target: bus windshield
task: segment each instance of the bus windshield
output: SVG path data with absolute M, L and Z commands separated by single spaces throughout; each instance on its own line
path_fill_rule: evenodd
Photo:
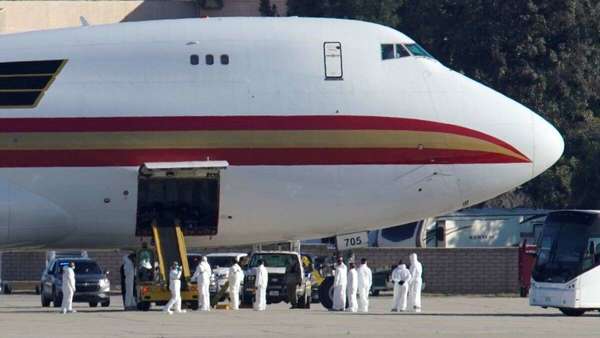
M 564 283 L 574 278 L 584 271 L 598 264 L 596 248 L 600 243 L 595 243 L 600 237 L 596 235 L 597 226 L 593 224 L 598 215 L 587 213 L 566 211 L 562 212 L 551 213 L 546 220 L 542 235 L 539 241 L 536 263 L 532 275 L 533 279 L 539 282 L 547 282 Z

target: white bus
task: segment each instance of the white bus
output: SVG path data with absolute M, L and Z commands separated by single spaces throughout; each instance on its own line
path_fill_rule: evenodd
M 600 310 L 600 211 L 567 211 L 552 212 L 548 214 L 538 246 L 537 259 L 533 270 L 529 298 L 530 305 L 535 306 L 558 308 L 563 313 L 570 316 L 578 316 L 583 314 L 587 311 Z

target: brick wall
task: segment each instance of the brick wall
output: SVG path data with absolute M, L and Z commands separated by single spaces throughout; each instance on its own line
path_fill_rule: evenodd
M 354 251 L 357 259 L 365 257 L 370 261 L 370 265 L 374 268 L 388 267 L 394 264 L 400 259 L 407 263 L 409 262 L 409 254 L 415 251 L 423 265 L 424 273 L 424 279 L 426 283 L 426 292 L 431 293 L 458 294 L 484 294 L 517 293 L 519 289 L 518 280 L 518 248 L 475 248 L 453 249 L 439 249 L 435 248 L 421 249 L 372 248 L 368 249 L 358 249 Z
M 440 249 L 369 248 L 353 250 L 357 260 L 365 256 L 369 261 L 369 265 L 374 269 L 388 268 L 401 259 L 408 263 L 409 253 L 416 252 L 424 268 L 424 277 L 426 284 L 426 292 L 431 293 L 456 294 L 493 294 L 508 293 L 513 294 L 518 292 L 518 248 L 486 248 Z M 32 281 L 39 280 L 45 263 L 45 252 L 5 252 L 2 257 L 2 279 L 9 281 Z M 97 261 L 103 269 L 110 271 L 109 277 L 114 289 L 120 289 L 120 281 L 119 270 L 124 252 L 118 251 L 89 251 L 88 255 Z M 306 245 L 301 248 L 303 252 L 320 255 L 331 255 L 333 251 L 328 249 L 324 246 L 312 246 Z M 222 252 L 226 251 L 243 252 L 251 251 L 251 247 L 239 247 L 234 249 L 220 248 L 210 250 L 210 252 Z M 263 246 L 265 250 L 276 249 L 276 246 Z M 190 252 L 206 252 L 203 250 L 196 250 L 190 249 Z

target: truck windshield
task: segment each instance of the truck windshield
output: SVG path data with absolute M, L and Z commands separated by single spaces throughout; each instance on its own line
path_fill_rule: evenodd
M 597 264 L 583 264 L 584 260 L 595 259 L 595 244 L 593 249 L 590 249 L 589 241 L 596 237 L 593 224 L 598 215 L 578 212 L 558 212 L 550 214 L 546 220 L 539 244 L 538 255 L 532 276 L 535 281 L 542 282 L 547 282 L 564 283 L 574 278 L 584 270 Z
M 100 268 L 96 262 L 90 261 L 75 261 L 75 267 L 74 271 L 76 275 L 83 275 L 102 274 L 102 272 Z M 62 266 L 66 266 L 70 262 L 66 261 L 59 264 Z
M 231 267 L 235 262 L 235 257 L 231 256 L 213 256 L 215 257 L 208 256 L 207 259 L 209 264 L 213 269 L 217 267 Z
M 287 254 L 257 254 L 253 255 L 249 264 L 249 267 L 254 267 L 258 266 L 258 261 L 263 259 L 265 267 L 275 267 L 284 268 L 292 264 L 297 259 L 295 256 Z

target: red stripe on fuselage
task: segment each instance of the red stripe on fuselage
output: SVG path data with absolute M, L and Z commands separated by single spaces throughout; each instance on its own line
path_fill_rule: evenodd
M 187 149 L 155 150 L 69 150 L 31 151 L 0 151 L 0 167 L 65 167 L 88 166 L 138 166 L 146 162 L 199 161 L 208 160 L 226 160 L 232 165 L 405 165 L 497 163 L 529 163 L 510 156 L 494 153 L 475 151 L 432 149 L 427 150 L 405 149 L 303 149 L 223 149 L 191 150 Z
M 23 132 L 103 132 L 146 131 L 239 130 L 401 130 L 439 132 L 467 136 L 487 141 L 505 148 L 525 157 L 522 153 L 509 144 L 490 135 L 460 126 L 449 124 L 416 119 L 389 117 L 344 115 L 340 116 L 305 116 L 185 116 L 163 117 L 92 117 L 62 118 L 0 118 L 0 133 Z

